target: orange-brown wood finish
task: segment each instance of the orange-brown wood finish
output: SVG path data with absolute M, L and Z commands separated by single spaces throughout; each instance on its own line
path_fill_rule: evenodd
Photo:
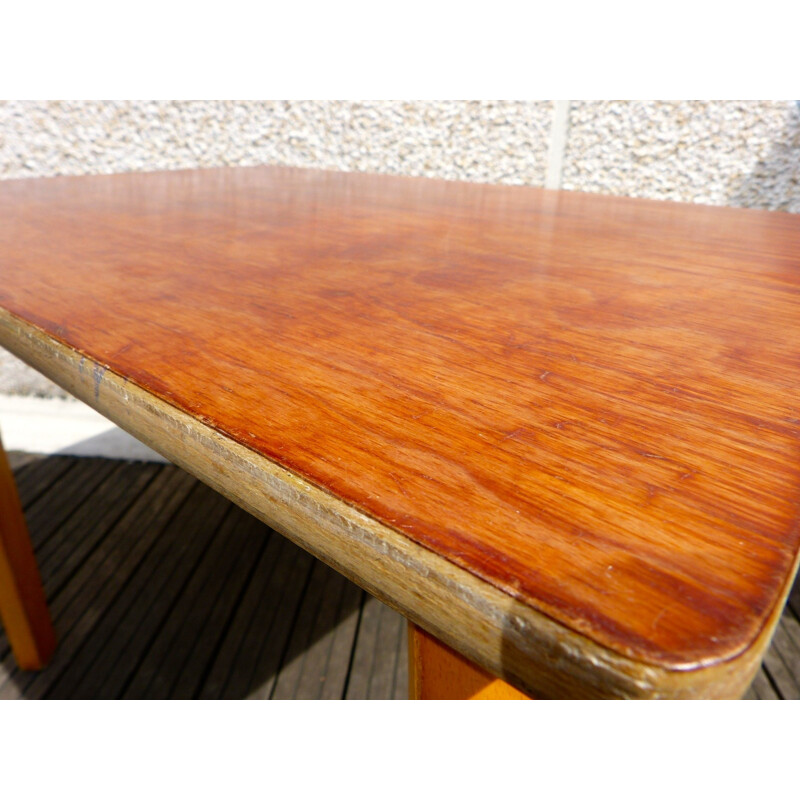
M 3 446 L 0 439 L 0 617 L 17 663 L 21 669 L 36 670 L 43 668 L 52 656 L 56 641 L 34 555 L 13 477 Z
M 792 215 L 484 185 L 268 167 L 5 182 L 0 183 L 0 307 L 92 360 L 98 392 L 108 369 L 310 482 L 572 631 L 626 659 L 683 673 L 728 661 L 760 643 L 792 576 L 798 551 L 800 475 L 800 218 Z
M 531 699 L 504 681 L 477 667 L 458 653 L 445 645 L 416 625 L 409 623 L 408 629 L 409 685 L 409 698 L 416 700 L 522 700 Z

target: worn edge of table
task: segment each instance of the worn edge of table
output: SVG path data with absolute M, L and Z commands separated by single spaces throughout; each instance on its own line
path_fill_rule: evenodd
M 0 307 L 0 344 L 97 411 L 408 618 L 482 667 L 531 696 L 567 698 L 735 698 L 743 695 L 754 677 L 782 611 L 798 561 L 787 576 L 785 588 L 757 638 L 743 652 L 726 661 L 687 670 L 661 668 L 621 655 L 558 623 L 276 463 L 158 397 L 8 311 Z

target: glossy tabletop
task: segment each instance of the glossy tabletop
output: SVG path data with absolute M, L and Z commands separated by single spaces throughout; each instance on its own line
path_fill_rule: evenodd
M 786 214 L 409 178 L 264 167 L 1 182 L 0 187 L 0 309 L 293 474 L 561 627 L 624 659 L 673 671 L 689 671 L 734 659 L 762 642 L 792 576 L 800 539 L 800 218 Z M 416 618 L 424 623 L 424 596 Z

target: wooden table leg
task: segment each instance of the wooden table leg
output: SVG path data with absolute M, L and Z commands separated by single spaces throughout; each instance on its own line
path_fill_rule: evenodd
M 411 699 L 445 699 L 510 700 L 531 699 L 510 685 L 486 672 L 414 624 L 409 622 L 408 633 L 409 667 L 409 695 Z
M 34 670 L 44 667 L 55 649 L 55 637 L 34 555 L 13 477 L 3 446 L 0 440 L 0 616 L 17 663 L 21 669 Z

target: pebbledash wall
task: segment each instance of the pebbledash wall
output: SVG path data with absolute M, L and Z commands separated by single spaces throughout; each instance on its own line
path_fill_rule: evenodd
M 539 186 L 709 204 L 742 206 L 800 213 L 800 109 L 795 101 L 591 102 L 411 102 L 389 101 L 361 102 L 196 102 L 0 102 L 0 179 L 234 165 L 277 164 Z M 64 396 L 62 392 L 0 349 L 0 393 Z

